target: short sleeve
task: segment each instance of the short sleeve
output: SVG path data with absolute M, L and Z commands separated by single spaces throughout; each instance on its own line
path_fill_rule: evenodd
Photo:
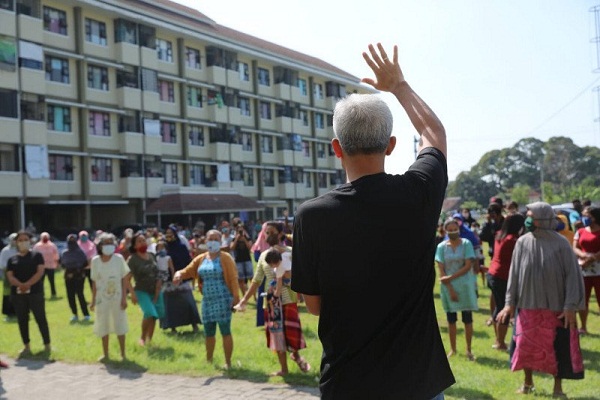
M 474 249 L 472 244 L 469 240 L 463 239 L 463 245 L 465 248 L 465 259 L 471 259 L 475 258 L 475 256 Z
M 92 259 L 90 263 L 91 265 L 90 272 L 90 276 L 91 280 L 96 281 L 98 276 L 97 269 L 97 256 L 93 258 Z
M 444 241 L 437 245 L 435 256 L 435 261 L 438 262 L 443 263 L 445 262 L 444 251 L 444 247 L 446 246 L 446 242 Z
M 45 264 L 44 259 L 41 253 L 36 252 L 35 254 L 34 252 L 34 261 L 37 266 Z
M 569 220 L 571 224 L 573 224 L 581 220 L 581 217 L 578 211 L 572 211 L 569 215 Z
M 292 266 L 291 253 L 289 252 L 286 252 L 282 253 L 282 261 L 280 267 L 284 272 L 287 271 L 291 271 Z
M 296 216 L 294 223 L 292 254 L 292 280 L 291 287 L 294 292 L 317 296 L 321 295 L 320 290 L 318 267 L 316 252 L 316 247 L 313 242 L 315 236 L 310 234 L 303 224 L 303 213 L 301 207 Z
M 578 242 L 580 238 L 581 235 L 580 234 L 581 229 L 579 229 L 575 232 L 573 240 Z
M 252 282 L 259 284 L 262 283 L 263 280 L 265 276 L 263 267 L 268 266 L 267 263 L 266 265 L 265 258 L 266 252 L 262 252 L 259 258 L 256 265 L 256 271 L 252 280 Z

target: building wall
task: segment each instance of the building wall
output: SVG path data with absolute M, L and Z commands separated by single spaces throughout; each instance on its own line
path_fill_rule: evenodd
M 112 217 L 130 221 L 145 217 L 142 204 L 149 203 L 165 189 L 193 189 L 200 193 L 208 188 L 238 191 L 242 195 L 265 203 L 283 201 L 293 208 L 303 201 L 336 186 L 334 179 L 317 180 L 318 173 L 336 177 L 341 166 L 329 152 L 322 158 L 316 158 L 318 143 L 325 144 L 332 138 L 332 128 L 327 124 L 337 97 L 325 95 L 326 82 L 331 81 L 344 85 L 347 92 L 364 91 L 359 82 L 331 70 L 322 69 L 225 37 L 211 37 L 198 28 L 181 29 L 181 17 L 164 10 L 149 12 L 143 6 L 138 13 L 124 2 L 119 9 L 99 2 L 41 0 L 38 15 L 19 14 L 13 10 L 0 9 L 0 40 L 13 42 L 18 56 L 19 42 L 25 41 L 41 49 L 43 56 L 41 66 L 0 65 L 0 109 L 16 108 L 18 115 L 0 115 L 0 146 L 11 144 L 12 162 L 0 164 L 0 188 L 10 185 L 14 190 L 0 190 L 0 200 L 20 195 L 14 214 L 24 205 L 32 216 L 38 215 L 36 207 L 50 208 L 61 201 L 70 201 L 77 210 L 78 224 L 86 227 Z M 155 38 L 171 43 L 170 48 L 141 45 L 139 35 L 135 44 L 118 40 L 119 19 L 125 19 L 137 27 L 155 29 Z M 217 185 L 207 169 L 203 178 L 195 177 L 194 162 L 202 164 L 229 163 L 233 172 L 239 167 L 251 170 L 253 179 L 245 182 L 239 176 Z M 33 166 L 42 161 L 19 156 L 27 146 L 34 146 L 49 158 L 40 176 L 31 177 Z M 275 83 L 277 68 L 289 68 L 307 87 L 301 90 L 299 81 Z M 209 52 L 211 48 L 233 55 L 233 62 L 210 66 Z M 296 154 L 303 137 L 310 140 L 310 156 L 278 157 L 284 153 Z M 303 180 L 294 182 L 280 176 L 285 166 L 298 168 Z M 263 153 L 262 132 L 274 137 L 271 153 Z M 188 47 L 199 51 L 199 65 L 189 65 Z M 45 9 L 65 14 L 64 22 L 44 17 Z M 259 68 L 269 71 L 268 85 L 259 84 Z M 265 182 L 259 167 L 272 168 L 272 182 Z M 248 100 L 249 113 L 240 109 L 239 96 Z M 188 87 L 197 88 L 199 96 L 189 100 Z M 293 110 L 283 116 L 277 115 L 283 105 Z M 120 207 L 125 200 L 130 204 L 117 213 L 109 206 Z M 314 84 L 321 85 L 322 96 L 315 96 Z M 169 82 L 171 87 L 155 87 L 159 81 Z M 55 81 L 59 69 L 59 80 L 68 72 L 68 81 Z M 202 128 L 201 138 L 194 133 L 194 126 Z M 61 68 L 50 58 L 64 60 Z M 239 70 L 240 65 L 247 65 L 247 75 Z M 57 213 L 65 213 L 65 207 L 54 207 Z M 307 188 L 303 179 L 310 179 L 314 183 Z M 14 215 L 21 225 L 25 223 L 21 215 Z M 18 93 L 15 101 L 6 90 Z M 322 127 L 314 122 L 321 117 Z M 304 123 L 301 111 L 308 117 Z

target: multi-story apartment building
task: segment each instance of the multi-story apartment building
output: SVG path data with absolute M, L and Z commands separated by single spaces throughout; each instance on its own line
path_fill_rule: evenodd
M 122 223 L 175 220 L 191 225 L 201 216 L 251 212 L 250 217 L 270 218 L 279 215 L 282 208 L 294 209 L 300 202 L 328 191 L 345 180 L 339 161 L 331 152 L 332 112 L 336 100 L 348 93 L 369 91 L 357 78 L 321 60 L 220 25 L 198 11 L 164 0 L 0 0 L 0 230 L 14 230 L 31 222 L 42 228 L 85 226 L 106 229 Z

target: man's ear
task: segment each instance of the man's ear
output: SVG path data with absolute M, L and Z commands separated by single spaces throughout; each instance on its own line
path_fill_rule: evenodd
M 336 157 L 341 159 L 342 157 L 342 149 L 338 139 L 337 138 L 333 138 L 331 142 L 333 149 L 334 153 Z
M 386 149 L 385 155 L 388 156 L 392 153 L 395 147 L 396 143 L 396 138 L 395 136 L 391 136 L 389 142 L 389 143 Z

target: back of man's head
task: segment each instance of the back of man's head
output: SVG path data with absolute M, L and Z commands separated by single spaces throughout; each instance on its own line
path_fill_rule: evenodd
M 384 101 L 375 95 L 359 94 L 352 94 L 338 101 L 334 110 L 333 125 L 335 137 L 339 140 L 342 150 L 348 155 L 384 153 L 388 145 L 393 127 L 393 118 L 390 109 Z

